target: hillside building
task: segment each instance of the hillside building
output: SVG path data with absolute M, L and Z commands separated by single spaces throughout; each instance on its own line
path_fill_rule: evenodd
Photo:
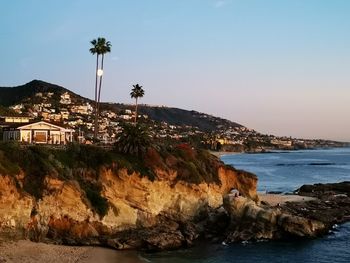
M 0 122 L 5 124 L 14 123 L 29 123 L 33 118 L 26 116 L 0 116 Z
M 25 124 L 21 123 L 13 124 L 3 128 L 3 141 L 17 141 L 25 143 L 33 144 L 66 144 L 73 141 L 73 134 L 74 130 L 63 127 L 58 125 L 43 121 L 38 122 Z

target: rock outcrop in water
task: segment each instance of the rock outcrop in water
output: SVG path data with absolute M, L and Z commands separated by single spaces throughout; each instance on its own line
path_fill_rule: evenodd
M 285 210 L 291 214 L 295 215 L 299 215 L 309 219 L 321 221 L 326 225 L 329 230 L 333 225 L 345 222 L 350 220 L 350 182 L 342 182 L 340 183 L 320 184 L 308 185 L 304 185 L 296 191 L 299 195 L 315 197 L 315 200 L 310 201 L 303 203 L 287 203 L 284 207 Z
M 230 225 L 227 231 L 226 239 L 226 243 L 230 242 L 254 240 L 265 239 L 279 239 L 291 237 L 314 237 L 321 234 L 325 231 L 325 226 L 322 222 L 291 214 L 278 207 L 273 207 L 260 205 L 244 197 L 236 197 L 228 195 L 224 201 L 224 205 L 230 216 Z
M 226 242 L 246 241 L 250 240 L 269 239 L 280 239 L 294 237 L 304 237 L 311 238 L 328 233 L 334 225 L 350 220 L 350 182 L 341 182 L 343 183 L 326 184 L 304 185 L 296 191 L 300 195 L 304 196 L 315 197 L 312 200 L 300 202 L 286 202 L 285 204 L 274 206 L 259 204 L 244 197 L 227 196 L 224 200 L 224 205 L 230 216 L 230 222 L 229 226 L 226 230 Z

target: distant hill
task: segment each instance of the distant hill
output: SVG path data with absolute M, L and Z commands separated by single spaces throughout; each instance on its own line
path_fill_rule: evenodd
M 286 137 L 279 137 L 267 134 L 262 134 L 232 121 L 192 110 L 187 110 L 162 106 L 139 105 L 139 114 L 146 115 L 139 119 L 148 124 L 153 136 L 159 139 L 163 138 L 181 140 L 203 146 L 203 138 L 206 143 L 205 147 L 218 150 L 244 152 L 264 152 L 272 150 L 286 150 L 325 147 L 340 147 L 349 146 L 347 144 L 323 140 L 311 140 Z M 26 84 L 15 87 L 0 87 L 0 116 L 16 116 L 20 115 L 57 122 L 61 122 L 69 127 L 83 131 L 88 139 L 93 137 L 93 101 L 74 93 L 63 87 L 38 80 L 34 80 Z M 104 140 L 112 143 L 120 130 L 120 122 L 133 121 L 134 104 L 101 103 L 101 115 L 99 136 Z M 215 142 L 206 138 L 216 138 Z
M 216 117 L 195 111 L 190 111 L 177 108 L 158 107 L 140 106 L 140 112 L 147 115 L 152 119 L 159 121 L 167 120 L 165 121 L 174 125 L 182 125 L 195 126 L 202 130 L 208 131 L 213 130 L 221 126 L 230 127 L 243 127 L 240 124 L 224 119 Z
M 186 110 L 177 108 L 173 108 L 162 106 L 153 106 L 141 104 L 139 107 L 139 113 L 148 115 L 150 119 L 160 122 L 165 122 L 171 125 L 177 125 L 198 127 L 200 130 L 208 132 L 216 130 L 219 128 L 226 128 L 243 127 L 241 124 L 207 114 L 192 110 Z M 128 109 L 133 111 L 136 106 L 128 104 L 106 103 L 102 103 L 102 109 L 108 109 L 113 111 L 118 112 Z
M 158 122 L 165 122 L 171 125 L 177 125 L 198 127 L 200 130 L 208 132 L 216 130 L 219 128 L 224 128 L 245 127 L 237 123 L 229 120 L 192 110 L 186 110 L 182 109 L 163 106 L 153 106 L 141 104 L 139 107 L 139 113 L 142 114 L 148 115 L 149 118 Z M 111 110 L 115 112 L 121 112 L 127 109 L 134 110 L 135 106 L 130 104 L 108 103 L 103 103 L 101 108 Z
M 195 111 L 191 111 L 177 108 L 150 106 L 146 105 L 140 105 L 139 112 L 149 116 L 149 118 L 159 122 L 166 122 L 171 125 L 180 125 L 197 127 L 201 130 L 206 131 L 211 131 L 225 127 L 244 127 L 241 125 L 231 121 Z M 61 94 L 67 92 L 70 94 L 74 102 L 90 102 L 92 101 L 72 92 L 66 88 L 39 80 L 34 80 L 24 85 L 13 87 L 0 87 L 0 106 L 7 107 L 17 104 L 24 103 L 30 103 L 34 104 L 38 99 L 37 94 L 50 92 L 54 93 L 51 103 L 55 105 L 59 99 Z M 103 103 L 100 109 L 108 109 L 121 114 L 125 109 L 134 109 L 134 105 Z
M 23 85 L 14 87 L 0 87 L 0 105 L 7 107 L 17 104 L 21 103 L 31 98 L 34 98 L 37 93 L 51 92 L 59 95 L 65 92 L 69 92 L 71 95 L 77 99 L 84 100 L 89 100 L 78 95 L 63 87 L 53 84 L 39 80 L 34 80 Z

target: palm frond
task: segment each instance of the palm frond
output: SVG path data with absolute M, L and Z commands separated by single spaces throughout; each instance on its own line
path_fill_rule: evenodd
M 130 93 L 131 98 L 141 98 L 143 97 L 145 93 L 144 89 L 141 88 L 143 87 L 138 84 L 135 85 L 133 85 L 133 88 Z
M 106 41 L 106 39 L 101 37 L 98 37 L 96 41 L 96 38 L 89 42 L 91 43 L 93 47 L 89 49 L 92 54 L 99 54 L 97 55 L 105 54 L 111 52 L 111 46 L 112 46 L 110 41 Z

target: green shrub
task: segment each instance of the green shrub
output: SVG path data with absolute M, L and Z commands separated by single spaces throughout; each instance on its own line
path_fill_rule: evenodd
M 115 150 L 120 153 L 134 156 L 139 157 L 143 157 L 147 150 L 150 145 L 151 147 L 152 140 L 149 134 L 147 127 L 143 125 L 138 123 L 136 124 L 132 124 L 124 123 L 122 127 L 123 131 L 120 135 L 115 145 Z
M 65 165 L 71 168 L 92 168 L 97 169 L 102 166 L 107 164 L 111 164 L 113 159 L 113 154 L 109 151 L 103 148 L 95 146 L 88 145 L 70 144 L 66 150 L 62 150 L 58 149 L 54 151 L 55 156 Z

